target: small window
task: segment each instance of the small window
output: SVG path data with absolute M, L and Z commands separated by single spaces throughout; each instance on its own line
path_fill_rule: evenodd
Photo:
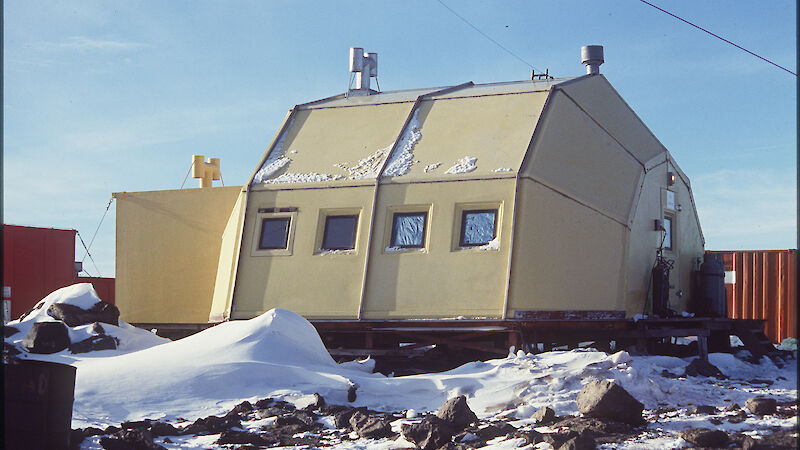
M 462 212 L 462 218 L 459 245 L 463 247 L 469 247 L 486 245 L 495 239 L 497 230 L 497 209 L 489 210 L 466 210 Z
M 393 221 L 390 246 L 398 248 L 423 248 L 424 246 L 427 217 L 427 212 L 413 212 L 409 213 L 395 213 Z
M 669 216 L 664 216 L 664 229 L 663 244 L 663 248 L 667 250 L 673 250 L 673 244 L 672 240 L 673 234 L 673 219 Z
M 263 218 L 261 230 L 258 249 L 261 250 L 286 249 L 288 245 L 288 240 L 291 217 L 282 217 L 278 218 Z
M 331 215 L 326 217 L 324 234 L 321 248 L 324 250 L 351 250 L 355 248 L 356 235 L 358 215 L 339 215 L 337 216 Z

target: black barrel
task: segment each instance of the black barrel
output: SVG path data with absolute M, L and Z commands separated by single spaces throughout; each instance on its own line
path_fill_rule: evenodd
M 72 415 L 76 370 L 74 366 L 48 362 L 24 360 L 4 365 L 5 449 L 68 449 Z
M 712 317 L 727 317 L 727 308 L 726 293 L 724 283 L 725 271 L 721 255 L 709 253 L 704 254 L 704 260 L 700 267 L 699 276 L 699 303 L 696 308 L 701 315 Z

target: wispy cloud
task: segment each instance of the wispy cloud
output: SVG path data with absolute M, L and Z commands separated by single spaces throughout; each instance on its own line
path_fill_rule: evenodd
M 796 244 L 796 190 L 793 170 L 736 169 L 738 170 L 721 170 L 693 177 L 692 185 L 700 219 L 707 242 L 707 247 L 713 249 L 741 249 L 794 248 Z
M 152 45 L 144 43 L 138 42 L 108 39 L 91 38 L 84 36 L 72 36 L 61 42 L 44 42 L 33 45 L 41 50 L 61 50 L 87 52 L 95 51 L 110 52 L 120 52 L 137 50 L 152 47 Z

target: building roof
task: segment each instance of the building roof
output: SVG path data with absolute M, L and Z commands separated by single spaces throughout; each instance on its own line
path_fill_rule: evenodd
M 574 78 L 478 84 L 467 83 L 455 86 L 382 92 L 367 96 L 348 96 L 344 94 L 296 106 L 291 112 L 253 175 L 252 186 L 271 189 L 292 188 L 298 185 L 345 185 L 372 184 L 378 175 L 382 173 L 382 183 L 398 183 L 476 178 L 500 178 L 516 176 L 519 170 L 551 88 Z

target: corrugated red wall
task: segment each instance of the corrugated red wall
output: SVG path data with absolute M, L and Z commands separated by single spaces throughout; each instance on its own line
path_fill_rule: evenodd
M 11 300 L 10 319 L 17 318 L 54 290 L 80 282 L 75 272 L 75 230 L 70 230 L 9 225 L 3 224 L 3 300 Z M 101 299 L 113 303 L 114 279 L 92 278 L 87 282 L 92 282 Z
M 797 337 L 797 249 L 785 250 L 725 251 L 710 252 L 722 255 L 726 272 L 734 272 L 732 281 L 730 274 L 726 275 L 726 285 L 728 316 L 732 318 L 751 318 L 766 319 L 765 332 L 773 342 L 778 343 L 788 337 Z

